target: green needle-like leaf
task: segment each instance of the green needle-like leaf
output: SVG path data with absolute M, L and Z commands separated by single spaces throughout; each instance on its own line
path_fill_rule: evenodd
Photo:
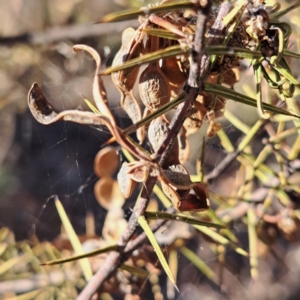
M 67 258 L 58 259 L 46 262 L 47 263 L 43 263 L 40 265 L 53 265 L 60 264 L 68 262 L 74 261 L 85 258 L 89 257 L 94 256 L 112 251 L 113 251 L 117 250 L 118 246 L 116 245 L 112 245 L 114 246 L 110 246 L 100 249 L 99 249 L 89 252 L 79 255 L 74 256 Z
M 189 51 L 189 47 L 182 48 L 179 44 L 175 46 L 167 47 L 167 48 L 150 53 L 138 58 L 132 59 L 123 63 L 124 64 L 114 67 L 110 67 L 102 71 L 101 75 L 108 75 L 114 72 L 115 72 L 129 68 L 136 67 L 136 66 L 152 62 L 154 62 L 160 59 L 165 58 L 171 57 L 183 54 Z
M 170 214 L 165 212 L 145 212 L 145 217 L 148 219 L 163 219 L 173 221 L 178 221 L 190 224 L 193 224 L 203 226 L 218 228 L 226 228 L 226 226 L 219 224 L 211 223 L 202 221 L 195 218 L 191 217 L 190 216 L 181 214 L 181 215 L 174 214 Z
M 162 252 L 160 247 L 157 242 L 153 233 L 150 228 L 148 223 L 144 216 L 140 216 L 138 219 L 138 221 L 140 225 L 143 229 L 146 234 L 158 257 L 158 258 L 166 273 L 171 282 L 174 284 L 175 288 L 179 291 L 177 286 L 176 285 L 174 278 L 166 260 L 165 257 Z
M 207 84 L 209 83 L 205 84 L 205 91 L 210 94 L 222 96 L 228 99 L 230 99 L 250 106 L 257 107 L 257 103 L 255 99 L 252 98 L 225 87 L 220 85 L 214 84 Z M 300 118 L 300 116 L 292 114 L 289 112 L 272 105 L 271 104 L 263 103 L 262 105 L 264 109 L 274 113 L 281 114 L 298 118 Z
M 299 87 L 300 87 L 300 83 L 291 73 L 289 69 L 287 69 L 283 62 L 284 59 L 283 58 L 277 66 L 273 65 L 273 68 L 277 71 L 288 80 L 293 84 Z
M 261 52 L 259 51 L 253 51 L 248 49 L 240 48 L 234 48 L 226 46 L 209 46 L 205 48 L 205 53 L 208 55 L 231 55 L 238 56 L 242 58 L 247 58 L 251 59 L 256 58 L 261 58 L 262 56 Z
M 73 228 L 65 211 L 61 203 L 57 197 L 55 197 L 55 205 L 63 225 L 65 229 L 72 246 L 76 254 L 80 255 L 84 254 L 84 251 L 80 242 Z M 92 272 L 90 264 L 87 258 L 81 260 L 80 263 L 84 276 L 87 282 L 92 276 Z
M 300 59 L 300 54 L 298 53 L 287 50 L 284 50 L 283 54 L 284 56 L 288 56 L 298 59 Z

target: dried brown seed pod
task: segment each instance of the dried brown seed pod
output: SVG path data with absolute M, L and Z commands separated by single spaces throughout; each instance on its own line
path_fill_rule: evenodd
M 165 169 L 161 170 L 162 175 L 163 179 L 164 182 L 169 184 L 178 189 L 185 190 L 190 190 L 194 183 L 192 182 L 191 181 L 190 176 L 188 172 L 183 165 L 179 164 L 176 165 L 172 165 L 167 168 L 169 169 Z
M 194 185 L 192 189 L 193 191 L 189 193 L 189 195 L 181 201 L 179 209 L 187 211 L 202 211 L 208 209 L 210 205 L 209 196 L 207 188 L 205 184 L 200 182 L 199 182 L 195 185 Z
M 130 197 L 136 185 L 136 181 L 133 180 L 129 173 L 130 169 L 129 164 L 126 162 L 124 162 L 121 167 L 117 176 L 117 178 L 120 190 L 123 196 L 126 198 Z
M 156 152 L 160 147 L 164 141 L 169 131 L 168 127 L 169 123 L 165 118 L 164 116 L 159 116 L 159 117 L 153 120 L 152 121 L 148 129 L 148 138 L 154 152 Z M 164 165 L 167 166 L 177 164 L 179 163 L 178 157 L 179 155 L 179 150 L 178 143 L 177 139 L 174 143 L 171 153 L 168 157 Z
M 175 190 L 172 186 L 162 182 L 162 188 L 165 194 L 171 201 L 174 207 L 179 211 L 201 211 L 205 210 L 209 208 L 209 200 L 207 190 L 204 184 L 198 182 L 199 186 L 195 185 L 193 188 L 194 191 L 186 190 Z
M 94 190 L 95 196 L 99 204 L 103 207 L 108 210 L 112 209 L 112 207 L 120 207 L 122 206 L 124 202 L 124 198 L 121 192 L 117 181 L 109 177 L 104 177 L 97 181 L 97 182 L 94 187 Z
M 140 98 L 148 110 L 153 111 L 165 104 L 169 102 L 170 98 L 170 86 L 166 77 L 162 71 L 157 63 L 152 63 L 143 71 L 139 79 L 139 90 Z
M 134 124 L 141 120 L 142 116 L 142 112 L 140 107 L 133 93 L 133 91 L 131 91 L 123 97 L 121 101 L 121 105 L 122 107 L 128 115 Z M 142 143 L 146 135 L 145 128 L 141 127 L 137 129 L 136 134 L 138 139 L 140 143 Z
M 97 154 L 94 161 L 94 171 L 95 173 L 99 178 L 104 177 L 111 177 L 116 171 L 119 165 L 119 157 L 117 151 L 112 147 L 107 147 L 105 148 L 100 150 Z
M 207 189 L 204 183 L 198 182 L 191 182 L 189 174 L 187 171 L 181 164 L 171 166 L 166 170 L 161 170 L 161 176 L 160 180 L 162 185 L 162 188 L 167 197 L 170 199 L 174 207 L 179 211 L 202 211 L 208 209 L 209 205 L 209 197 Z

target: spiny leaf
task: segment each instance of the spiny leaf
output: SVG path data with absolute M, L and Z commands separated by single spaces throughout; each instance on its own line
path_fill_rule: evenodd
M 217 84 L 207 84 L 209 83 L 205 84 L 205 91 L 210 94 L 222 96 L 228 99 L 230 99 L 250 106 L 257 107 L 257 105 L 256 100 L 252 98 L 225 87 Z M 300 116 L 292 114 L 289 112 L 280 108 L 267 103 L 263 103 L 263 108 L 269 111 L 274 113 L 281 114 L 298 118 L 300 118 Z
M 171 271 L 165 258 L 156 240 L 154 235 L 149 226 L 147 221 L 144 216 L 140 216 L 138 219 L 138 222 L 145 232 L 158 257 L 160 262 L 164 269 L 167 275 L 170 280 L 174 285 L 178 292 L 179 292 L 178 287 L 177 287 Z
M 112 245 L 114 246 L 109 246 L 101 249 L 97 249 L 93 251 L 89 252 L 79 255 L 74 256 L 67 258 L 58 259 L 46 262 L 47 263 L 43 263 L 40 265 L 53 265 L 60 264 L 68 262 L 74 261 L 85 258 L 98 255 L 112 251 L 114 251 L 118 249 L 118 246 L 116 245 Z
M 57 196 L 56 196 L 54 200 L 55 201 L 55 205 L 63 225 L 65 229 L 72 246 L 74 250 L 78 255 L 83 254 L 84 254 L 84 251 L 80 242 L 72 226 L 64 209 L 62 205 Z M 90 264 L 87 258 L 86 258 L 82 260 L 81 259 L 80 264 L 86 280 L 87 282 L 92 276 L 92 272 Z
M 152 52 L 145 55 L 125 62 L 121 65 L 114 67 L 110 67 L 102 71 L 101 75 L 108 75 L 114 72 L 115 72 L 129 68 L 136 67 L 136 66 L 152 62 L 154 62 L 160 59 L 165 58 L 171 57 L 183 54 L 189 51 L 190 47 L 184 47 L 184 48 L 179 45 L 175 45 L 177 46 L 171 46 L 164 49 Z
M 145 16 L 149 15 L 153 13 L 157 13 L 168 12 L 176 10 L 191 9 L 197 6 L 192 2 L 180 1 L 173 1 L 159 6 L 151 7 L 143 7 L 139 9 L 132 9 L 124 10 L 120 12 L 114 13 L 109 14 L 103 17 L 100 21 L 95 23 L 100 23 L 115 22 L 128 20 L 132 19 L 136 19 L 139 15 Z
M 226 226 L 219 224 L 211 223 L 202 221 L 195 218 L 191 217 L 187 215 L 183 215 L 171 214 L 164 212 L 151 212 L 147 211 L 146 213 L 145 211 L 145 217 L 148 219 L 163 219 L 167 220 L 184 222 L 185 223 L 198 225 L 203 226 L 218 228 L 226 228 Z

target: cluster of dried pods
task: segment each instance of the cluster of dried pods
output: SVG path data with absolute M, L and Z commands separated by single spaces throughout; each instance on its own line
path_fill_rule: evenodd
M 205 119 L 209 124 L 207 131 L 207 136 L 214 136 L 221 127 L 216 118 L 221 116 L 225 105 L 225 98 L 203 92 L 199 94 L 182 126 L 182 130 L 173 144 L 172 152 L 163 165 L 159 165 L 153 158 L 169 133 L 169 121 L 166 115 L 161 115 L 152 120 L 149 125 L 145 125 L 137 130 L 137 137 L 141 145 L 147 136 L 149 143 L 148 151 L 132 141 L 118 126 L 109 108 L 105 90 L 100 76 L 101 60 L 98 53 L 90 47 L 83 45 L 75 45 L 74 52 L 84 50 L 91 54 L 97 65 L 93 86 L 93 96 L 100 114 L 71 110 L 57 114 L 50 105 L 38 86 L 34 84 L 29 94 L 28 100 L 30 109 L 38 121 L 45 124 L 49 124 L 61 119 L 85 124 L 106 125 L 122 148 L 127 149 L 137 160 L 133 162 L 124 162 L 118 174 L 118 181 L 121 192 L 125 198 L 130 196 L 137 182 L 145 182 L 148 176 L 156 176 L 161 183 L 164 192 L 178 211 L 199 211 L 207 209 L 209 205 L 208 192 L 204 183 L 191 181 L 188 171 L 184 168 L 183 163 L 189 158 L 189 144 L 187 136 L 197 131 Z M 112 73 L 112 81 L 121 93 L 120 103 L 131 119 L 135 123 L 178 96 L 183 90 L 184 85 L 187 80 L 190 66 L 189 55 L 185 54 L 152 60 L 140 74 L 139 66 L 123 69 Z M 122 33 L 122 45 L 113 62 L 113 67 L 122 65 L 126 62 L 174 45 L 189 45 L 195 32 L 196 10 L 191 9 L 151 14 L 140 18 L 140 25 L 138 29 L 128 28 Z M 227 45 L 234 47 L 239 40 L 239 48 L 249 48 L 251 41 L 265 43 L 264 49 L 269 50 L 273 53 L 277 51 L 276 35 L 271 42 L 265 35 L 268 28 L 267 10 L 261 8 L 261 3 L 250 3 L 246 0 L 244 6 L 252 6 L 250 11 L 243 14 L 241 29 L 236 30 L 231 34 L 227 34 Z M 239 79 L 238 69 L 240 58 L 234 55 L 223 55 L 215 57 L 206 80 L 207 83 L 216 83 L 226 85 L 232 88 Z M 211 19 L 206 35 L 208 45 L 212 46 L 224 43 L 222 39 L 218 40 L 218 35 L 210 25 L 224 21 Z M 143 113 L 134 93 L 134 84 L 138 82 L 139 96 L 145 108 Z M 173 34 L 177 38 L 162 37 L 159 31 Z M 227 14 L 233 9 L 233 5 L 226 2 L 227 8 Z M 213 10 L 213 15 L 218 13 Z

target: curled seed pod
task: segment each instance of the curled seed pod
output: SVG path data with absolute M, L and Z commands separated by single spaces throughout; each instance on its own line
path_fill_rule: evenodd
M 104 208 L 108 210 L 112 209 L 112 207 L 120 207 L 122 206 L 124 202 L 124 198 L 121 192 L 117 181 L 109 177 L 104 177 L 97 181 L 97 182 L 94 187 L 94 190 L 95 196 L 99 204 Z
M 163 116 L 159 116 L 159 117 L 153 120 L 152 121 L 148 129 L 148 138 L 154 152 L 156 152 L 160 147 L 164 141 L 169 131 L 168 127 L 169 123 L 167 122 Z M 165 166 L 173 165 L 179 163 L 178 157 L 179 153 L 178 141 L 176 140 L 173 145 L 172 151 L 171 155 L 169 155 L 165 163 Z
M 170 87 L 167 79 L 161 70 L 160 70 L 158 63 L 151 64 L 144 70 L 140 76 L 139 81 L 139 90 L 140 98 L 148 110 L 153 111 L 165 104 L 169 102 L 170 98 Z
M 129 174 L 130 169 L 127 162 L 124 162 L 121 167 L 117 176 L 117 178 L 120 190 L 123 196 L 126 198 L 130 197 L 136 185 L 136 181 L 133 180 Z
M 97 154 L 94 161 L 94 171 L 95 173 L 99 178 L 104 177 L 110 177 L 114 174 L 117 169 L 119 165 L 119 157 L 117 151 L 112 147 L 107 147 L 105 148 L 100 150 Z

